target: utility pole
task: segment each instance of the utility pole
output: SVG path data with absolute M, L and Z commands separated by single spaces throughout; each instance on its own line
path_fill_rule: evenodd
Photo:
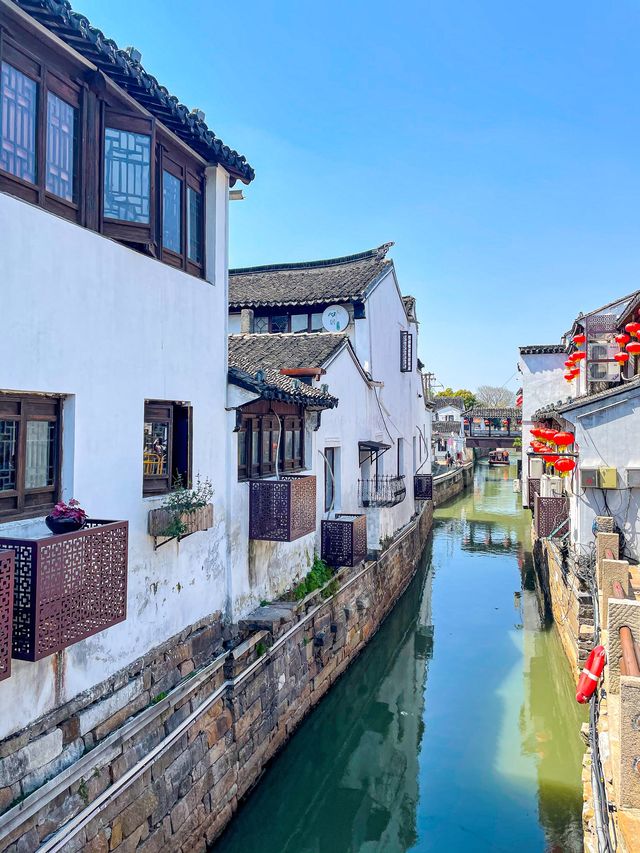
M 432 399 L 432 379 L 434 383 L 436 378 L 435 373 L 431 372 L 427 372 L 423 374 L 425 386 L 425 394 L 427 399 L 431 401 Z

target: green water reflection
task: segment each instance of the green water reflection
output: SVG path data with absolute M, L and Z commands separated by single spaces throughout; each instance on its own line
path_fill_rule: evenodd
M 366 650 L 300 728 L 281 756 L 272 764 L 215 849 L 215 853 L 402 853 L 414 851 L 581 851 L 581 761 L 583 749 L 578 733 L 582 716 L 574 700 L 571 679 L 556 633 L 541 623 L 531 561 L 527 519 L 512 488 L 513 471 L 482 466 L 478 467 L 473 491 L 437 510 L 434 531 L 417 574 L 408 591 Z

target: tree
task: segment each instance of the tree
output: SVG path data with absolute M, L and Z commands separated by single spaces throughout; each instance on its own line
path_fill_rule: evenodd
M 455 391 L 449 387 L 435 395 L 438 397 L 456 397 L 464 399 L 465 408 L 468 409 L 472 408 L 477 404 L 476 396 L 469 389 L 460 389 Z
M 479 405 L 487 407 L 499 408 L 504 407 L 513 407 L 515 403 L 515 394 L 511 391 L 503 387 L 487 385 L 482 385 L 477 388 L 476 397 Z

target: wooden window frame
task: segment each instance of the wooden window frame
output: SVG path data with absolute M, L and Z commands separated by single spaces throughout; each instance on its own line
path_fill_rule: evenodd
M 81 206 L 84 190 L 84 184 L 82 171 L 84 135 L 83 130 L 84 116 L 82 87 L 54 66 L 50 66 L 46 53 L 44 59 L 31 52 L 28 48 L 12 39 L 0 27 L 0 66 L 4 61 L 36 83 L 36 133 L 35 138 L 36 182 L 32 183 L 0 168 L 0 190 L 37 205 L 72 221 L 81 222 Z M 74 193 L 71 202 L 46 189 L 47 161 L 48 95 L 50 91 L 74 109 L 76 125 L 76 141 L 74 153 Z
M 304 416 L 302 409 L 298 415 L 279 415 L 273 412 L 258 414 L 242 414 L 241 423 L 238 429 L 238 442 L 245 441 L 246 465 L 240 465 L 238 456 L 237 476 L 239 482 L 251 479 L 267 478 L 276 475 L 275 445 L 279 431 L 280 437 L 280 444 L 277 470 L 282 474 L 305 470 L 305 453 Z M 288 459 L 286 455 L 286 432 L 299 433 L 300 439 L 299 457 L 293 455 Z M 268 457 L 264 454 L 266 435 L 269 434 L 269 445 L 270 451 Z M 254 462 L 254 447 L 258 449 L 257 462 Z M 292 435 L 292 450 L 295 446 L 295 437 Z
M 282 334 L 289 333 L 291 329 L 291 314 L 274 314 L 269 316 L 268 321 L 269 333 L 278 333 Z M 286 317 L 287 323 L 287 327 L 285 331 L 279 330 L 275 330 L 273 327 L 273 322 L 275 318 L 282 319 L 280 318 Z
M 186 470 L 179 472 L 183 476 L 182 485 L 187 488 L 191 488 L 192 482 L 192 408 L 187 404 L 171 401 L 145 400 L 143 424 L 148 422 L 163 423 L 168 424 L 167 457 L 167 472 L 160 474 L 145 474 L 143 466 L 143 497 L 151 497 L 160 496 L 170 493 L 175 486 L 174 457 L 176 453 L 175 443 L 177 439 L 175 425 L 177 421 L 176 414 L 178 409 L 188 421 L 186 440 L 187 444 L 183 451 L 186 462 Z
M 165 140 L 160 140 L 156 146 L 157 200 L 158 238 L 157 236 L 158 255 L 163 262 L 201 278 L 205 277 L 205 217 L 206 213 L 205 198 L 205 183 L 204 170 L 198 172 L 191 161 L 179 150 L 170 146 Z M 165 171 L 177 178 L 181 184 L 180 225 L 180 251 L 176 252 L 163 246 L 164 204 L 164 175 Z M 202 261 L 198 263 L 189 257 L 189 219 L 188 188 L 200 193 L 202 213 L 200 231 L 200 243 L 202 251 Z
M 154 165 L 155 139 L 156 122 L 154 118 L 135 115 L 104 106 L 102 110 L 102 120 L 100 124 L 100 166 L 99 195 L 101 232 L 117 240 L 145 246 L 155 253 L 156 215 L 156 169 Z M 138 223 L 109 217 L 105 215 L 106 144 L 106 132 L 108 128 L 143 135 L 150 136 L 149 208 L 149 223 Z
M 335 453 L 336 447 L 326 447 L 324 453 L 324 511 L 328 513 L 332 506 L 335 511 L 336 488 L 335 479 Z
M 407 373 L 412 372 L 413 368 L 413 335 L 410 331 L 402 330 L 400 332 L 400 372 Z
M 16 459 L 16 489 L 0 491 L 0 523 L 26 518 L 45 516 L 53 508 L 60 498 L 61 488 L 62 454 L 62 401 L 61 397 L 42 396 L 27 394 L 0 393 L 0 420 L 18 421 L 18 447 Z M 53 467 L 53 485 L 29 489 L 25 488 L 27 422 L 42 421 L 56 424 Z M 29 498 L 42 498 L 42 503 L 37 503 Z M 15 506 L 4 508 L 14 500 Z

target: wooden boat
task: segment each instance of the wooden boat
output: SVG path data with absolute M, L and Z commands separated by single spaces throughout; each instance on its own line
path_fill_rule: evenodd
M 509 452 L 505 450 L 491 450 L 489 456 L 489 466 L 498 465 L 509 465 L 510 461 Z

